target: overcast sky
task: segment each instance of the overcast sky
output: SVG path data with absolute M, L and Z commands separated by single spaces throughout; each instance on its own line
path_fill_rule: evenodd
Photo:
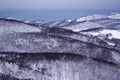
M 111 10 L 113 9 L 120 10 L 120 0 L 0 0 L 0 9 L 107 9 Z

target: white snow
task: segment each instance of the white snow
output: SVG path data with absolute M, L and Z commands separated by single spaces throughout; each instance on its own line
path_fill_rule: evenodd
M 22 20 L 12 17 L 7 17 L 4 19 L 9 19 L 21 21 Z
M 101 31 L 101 34 L 110 34 L 111 33 L 113 38 L 119 38 L 120 40 L 120 31 L 114 30 L 105 30 Z
M 24 20 L 23 21 L 23 22 L 28 23 L 30 23 L 32 21 Z
M 112 38 L 120 39 L 120 31 L 114 30 L 110 30 L 104 29 L 104 30 L 97 32 L 89 32 L 89 34 L 91 34 L 95 36 L 101 35 L 105 35 L 110 34 L 112 35 Z
M 87 22 L 83 23 L 80 23 L 76 25 L 67 26 L 63 27 L 63 28 L 71 30 L 75 32 L 78 32 L 84 30 L 95 28 L 100 27 L 104 27 L 104 26 L 97 23 L 91 22 Z
M 85 21 L 87 21 L 97 19 L 107 18 L 114 19 L 120 19 L 120 13 L 113 13 L 109 15 L 104 15 L 96 14 L 83 17 L 81 17 L 75 20 L 78 22 Z
M 36 20 L 34 21 L 29 22 L 32 23 L 38 23 L 36 24 L 47 23 L 43 20 Z
M 115 43 L 113 43 L 106 41 L 108 45 L 115 46 Z
M 68 20 L 65 21 L 67 22 L 72 22 L 72 19 L 68 19 Z
M 28 41 L 25 39 L 20 38 L 15 40 L 16 45 L 26 45 L 26 46 L 30 45 L 29 41 Z
M 120 60 L 120 55 L 118 54 L 112 53 L 113 58 L 117 61 L 115 62 L 119 62 Z
M 106 17 L 105 15 L 95 14 L 93 15 L 87 16 L 79 18 L 76 20 L 77 22 L 86 21 L 97 19 L 107 18 Z
M 0 33 L 7 32 L 41 32 L 41 29 L 39 29 L 33 26 L 25 24 L 21 22 L 13 22 L 15 21 L 11 22 L 2 20 L 0 22 Z
M 116 14 L 112 14 L 108 16 L 108 18 L 115 19 L 120 19 L 120 13 L 114 13 Z
M 18 26 L 20 25 L 17 26 L 5 27 L 4 26 L 0 27 L 0 32 L 40 32 L 40 30 L 36 28 L 29 26 Z
M 88 33 L 93 35 L 94 36 L 98 36 L 100 34 L 96 32 L 88 32 Z M 87 34 L 86 31 L 85 34 Z

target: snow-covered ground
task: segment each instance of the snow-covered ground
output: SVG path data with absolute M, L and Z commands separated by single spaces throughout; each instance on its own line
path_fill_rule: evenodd
M 120 13 L 110 13 L 112 14 L 107 17 L 109 18 L 116 19 L 120 19 Z
M 95 14 L 93 15 L 87 16 L 76 19 L 77 22 L 86 21 L 97 19 L 107 18 L 107 16 L 103 15 Z
M 104 15 L 96 14 L 83 17 L 81 17 L 75 20 L 78 22 L 84 21 L 88 21 L 92 20 L 105 18 L 116 19 L 120 19 L 120 13 L 112 13 L 109 15 Z
M 110 40 L 112 38 L 120 39 L 120 31 L 114 30 L 110 30 L 106 29 L 101 31 L 95 32 L 87 32 L 90 34 L 94 36 L 104 35 L 111 34 L 111 36 L 109 36 Z
M 78 32 L 84 30 L 95 28 L 104 27 L 104 26 L 98 23 L 95 23 L 87 21 L 88 22 L 82 23 L 81 23 L 74 25 L 62 27 L 63 28 L 71 30 L 75 32 Z
M 10 32 L 40 32 L 41 30 L 35 27 L 24 23 L 19 21 L 17 22 L 18 21 L 6 20 L 0 20 L 0 33 L 7 32 L 5 33 Z

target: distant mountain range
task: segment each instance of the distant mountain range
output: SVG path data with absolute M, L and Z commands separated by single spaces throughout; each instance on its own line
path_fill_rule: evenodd
M 71 20 L 65 20 L 49 22 L 41 21 L 32 21 L 22 20 L 11 18 L 0 18 L 0 51 L 1 53 L 5 52 L 28 53 L 39 53 L 37 54 L 44 53 L 56 53 L 63 54 L 61 53 L 73 54 L 81 56 L 84 56 L 91 59 L 99 59 L 100 61 L 104 61 L 108 63 L 116 65 L 119 67 L 120 67 L 120 13 L 112 13 L 108 15 L 102 15 L 96 14 L 79 18 Z M 3 56 L 4 58 L 4 54 L 0 54 L 1 60 Z M 4 75 L 5 73 L 0 70 Z M 120 72 L 118 73 L 119 75 L 120 73 Z
M 0 47 L 0 51 L 3 52 L 9 51 L 14 52 L 38 52 L 66 52 L 78 54 L 85 53 L 81 55 L 85 55 L 86 52 L 87 54 L 86 50 L 91 50 L 89 51 L 93 50 L 86 47 L 90 45 L 92 46 L 96 49 L 92 56 L 92 54 L 88 54 L 85 56 L 89 56 L 96 57 L 95 54 L 102 53 L 98 51 L 95 51 L 99 48 L 96 47 L 98 47 L 104 50 L 104 49 L 108 49 L 108 51 L 115 51 L 115 54 L 120 52 L 120 14 L 118 13 L 112 13 L 109 15 L 101 15 L 95 14 L 90 16 L 82 17 L 77 19 L 71 20 L 67 20 L 50 22 L 40 21 L 25 21 L 19 20 L 12 18 L 1 18 L 0 21 L 0 42 L 1 40 Z M 84 46 L 83 46 L 79 44 L 84 44 Z M 84 51 L 82 52 L 80 53 L 80 51 Z M 81 48 L 84 47 L 86 48 Z

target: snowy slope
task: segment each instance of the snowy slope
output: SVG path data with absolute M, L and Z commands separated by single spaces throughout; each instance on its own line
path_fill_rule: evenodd
M 32 26 L 20 21 L 9 19 L 0 19 L 0 33 L 5 32 L 41 32 L 41 30 L 33 26 Z
M 79 18 L 72 21 L 71 20 L 69 24 L 71 25 L 65 26 L 65 24 L 63 28 L 68 29 L 75 31 L 79 31 L 83 30 L 87 29 L 85 30 L 92 28 L 96 28 L 100 27 L 107 28 L 120 28 L 120 21 L 119 16 L 120 18 L 120 13 L 113 13 L 115 14 L 104 15 L 96 14 L 88 16 L 82 17 Z
M 120 19 L 120 13 L 116 13 L 118 12 L 114 13 L 111 13 L 111 15 L 107 16 L 108 18 L 115 19 Z
M 86 21 L 94 20 L 99 19 L 109 18 L 110 19 L 120 19 L 120 13 L 112 13 L 108 15 L 104 15 L 96 14 L 87 16 L 78 18 L 79 19 L 76 19 L 77 22 Z
M 107 16 L 103 15 L 95 14 L 93 15 L 87 16 L 76 19 L 77 22 L 86 21 L 97 19 L 107 18 Z
M 110 40 L 112 38 L 120 39 L 120 31 L 116 30 L 112 30 L 104 29 L 104 30 L 96 32 L 89 32 L 87 33 L 91 34 L 95 36 L 104 35 L 110 34 L 112 36 L 109 36 Z
M 114 13 L 111 13 L 106 15 L 96 14 L 86 16 L 75 19 L 62 20 L 58 21 L 46 22 L 42 20 L 36 21 L 26 21 L 28 22 L 24 21 L 24 22 L 28 23 L 33 24 L 39 27 L 39 26 L 48 27 L 63 27 L 68 26 L 68 27 L 72 25 L 78 25 L 79 23 L 86 22 L 98 22 L 100 24 L 101 22 L 101 25 L 105 26 L 109 26 L 109 24 L 105 24 L 103 23 L 111 21 L 110 24 L 113 20 L 113 22 L 117 20 L 120 20 L 120 13 L 116 13 L 118 12 Z
M 98 28 L 103 27 L 105 26 L 97 23 L 89 22 L 83 22 L 85 23 L 81 23 L 74 25 L 62 27 L 63 28 L 71 30 L 77 32 L 84 30 L 95 28 Z

